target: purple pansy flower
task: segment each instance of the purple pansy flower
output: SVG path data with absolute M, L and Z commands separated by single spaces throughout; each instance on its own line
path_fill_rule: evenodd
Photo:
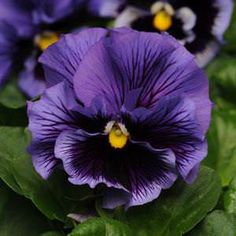
M 197 63 L 202 67 L 206 65 L 215 56 L 223 42 L 223 35 L 229 24 L 231 18 L 233 7 L 233 0 L 155 0 L 143 1 L 143 3 L 135 1 L 111 0 L 103 0 L 101 1 L 91 0 L 90 5 L 91 12 L 102 17 L 115 17 L 115 26 L 118 27 L 128 26 L 140 31 L 153 32 L 158 32 L 167 31 L 181 43 L 192 53 L 196 56 Z
M 29 97 L 34 97 L 40 95 L 46 87 L 42 68 L 37 62 L 39 56 L 42 52 L 44 50 L 59 39 L 60 34 L 70 31 L 79 23 L 79 10 L 81 10 L 84 4 L 85 0 L 31 0 L 27 1 L 23 0 L 0 0 L 0 38 L 0 66 L 1 70 L 0 79 L 0 84 L 3 84 L 13 69 L 22 70 L 19 74 L 19 85 L 23 92 Z
M 45 92 L 40 100 L 28 103 L 29 128 L 32 134 L 32 142 L 29 148 L 35 169 L 44 178 L 48 178 L 56 167 L 62 165 L 69 177 L 70 182 L 77 185 L 88 184 L 92 189 L 99 184 L 105 185 L 103 207 L 110 208 L 125 204 L 126 208 L 147 203 L 157 198 L 162 189 L 170 188 L 178 176 L 182 178 L 188 183 L 192 183 L 197 176 L 199 165 L 207 153 L 207 143 L 205 137 L 210 121 L 211 105 L 208 92 L 208 81 L 202 70 L 198 68 L 192 55 L 172 37 L 167 34 L 147 33 L 122 28 L 109 31 L 104 29 L 96 28 L 83 31 L 77 34 L 66 35 L 44 52 L 40 59 L 44 66 L 47 78 L 51 85 Z

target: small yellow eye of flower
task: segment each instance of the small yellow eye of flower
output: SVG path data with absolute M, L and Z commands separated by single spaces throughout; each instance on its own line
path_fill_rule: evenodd
M 57 33 L 51 32 L 46 32 L 42 34 L 37 36 L 35 40 L 36 45 L 42 50 L 40 51 L 42 51 L 46 50 L 49 46 L 55 43 L 59 40 L 59 35 Z
M 110 131 L 109 134 L 109 142 L 113 148 L 119 149 L 123 148 L 126 144 L 128 140 L 128 134 L 123 133 L 120 127 L 115 125 Z
M 172 25 L 172 16 L 165 11 L 166 10 L 162 10 L 158 12 L 157 12 L 155 16 L 154 15 L 153 24 L 155 28 L 161 31 L 165 31 L 169 29 Z

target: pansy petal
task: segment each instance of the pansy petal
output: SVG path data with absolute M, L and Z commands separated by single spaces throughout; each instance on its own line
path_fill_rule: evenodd
M 159 84 L 159 80 L 166 79 L 165 73 L 174 73 L 181 64 L 188 64 L 189 59 L 191 63 L 192 56 L 189 54 L 173 39 L 166 35 L 153 34 L 149 33 L 140 33 L 133 31 L 129 33 L 117 35 L 114 37 L 103 39 L 99 42 L 88 52 L 77 72 L 74 78 L 74 86 L 78 97 L 86 105 L 90 105 L 93 98 L 99 95 L 107 98 L 110 107 L 113 107 L 119 110 L 126 94 L 130 90 L 142 88 L 147 90 L 149 87 L 153 88 Z M 182 61 L 171 61 L 175 59 L 172 58 L 181 52 L 184 56 Z M 151 92 L 148 95 L 145 90 L 142 94 L 146 99 L 150 98 Z M 150 104 L 142 104 L 147 106 Z M 173 70 L 170 69 L 173 65 Z
M 187 183 L 191 183 L 196 179 L 197 175 L 198 168 L 197 167 L 200 163 L 207 155 L 207 151 L 208 149 L 206 140 L 202 142 L 194 145 L 184 145 L 177 147 L 173 148 L 176 155 L 176 161 L 178 169 L 179 172 L 181 176 Z
M 49 47 L 41 56 L 39 60 L 43 65 L 45 70 L 45 75 L 49 86 L 54 85 L 64 80 L 68 80 L 72 84 L 72 79 L 80 63 L 84 56 L 91 47 L 98 41 L 107 34 L 107 30 L 100 28 L 93 29 L 87 29 L 80 32 L 76 34 L 69 34 L 64 36 L 55 44 Z
M 185 44 L 186 48 L 192 53 L 197 56 L 197 60 L 198 64 L 202 67 L 206 66 L 213 58 L 216 54 L 219 48 L 219 43 L 223 43 L 223 34 L 226 30 L 229 25 L 232 14 L 233 6 L 233 0 L 210 0 L 202 1 L 194 0 L 192 1 L 178 1 L 174 2 L 175 7 L 178 9 L 182 7 L 187 7 L 191 9 L 195 14 L 197 18 L 196 23 L 193 29 L 195 37 L 192 41 Z
M 223 38 L 223 34 L 229 26 L 233 11 L 233 1 L 231 0 L 215 0 L 214 2 L 214 6 L 218 9 L 218 13 L 214 21 L 213 27 L 212 29 L 212 33 L 216 36 L 218 40 L 222 40 Z
M 6 60 L 6 58 L 2 58 L 0 54 L 0 70 L 1 68 L 0 73 L 0 86 L 2 86 L 2 85 L 8 78 L 10 74 L 13 67 L 13 63 L 12 63 L 11 59 L 7 58 Z
M 33 4 L 31 0 L 27 1 L 21 0 L 1 0 L 0 3 L 0 20 L 3 20 L 9 23 L 15 27 L 17 31 L 19 36 L 23 38 L 27 38 L 33 36 L 37 27 L 33 25 L 31 14 L 31 11 L 33 7 Z
M 198 175 L 200 166 L 200 163 L 199 163 L 195 165 L 188 174 L 185 178 L 185 180 L 187 183 L 192 184 L 196 179 Z
M 187 7 L 183 7 L 181 8 L 176 11 L 176 15 L 177 19 L 180 19 L 182 21 L 183 25 L 183 29 L 184 31 L 188 31 L 192 29 L 195 26 L 197 18 L 193 11 L 189 8 Z
M 45 94 L 42 97 L 40 101 L 34 102 L 28 102 L 29 128 L 31 132 L 32 136 L 32 142 L 28 150 L 33 158 L 33 163 L 36 170 L 43 178 L 48 178 L 52 172 L 59 162 L 54 155 L 54 148 L 56 139 L 63 130 L 73 129 L 75 125 L 76 120 L 74 112 L 69 111 L 69 107 L 75 103 L 72 90 L 65 83 L 61 83 L 47 90 Z
M 33 163 L 37 171 L 45 178 L 49 176 L 58 162 L 54 155 L 54 148 L 56 140 L 61 133 L 66 130 L 74 130 L 80 127 L 92 132 L 103 131 L 109 117 L 103 117 L 103 111 L 100 105 L 98 98 L 91 108 L 85 108 L 78 104 L 75 98 L 72 88 L 65 82 L 62 82 L 46 90 L 39 101 L 33 102 L 28 102 L 29 128 L 31 132 L 33 141 L 29 148 L 29 151 L 33 158 Z
M 175 156 L 173 152 L 169 149 L 156 149 L 152 148 L 149 144 L 143 143 L 133 142 L 133 144 L 127 152 L 127 158 L 128 160 L 126 164 L 128 171 L 129 181 L 132 195 L 129 201 L 126 205 L 126 208 L 133 206 L 140 205 L 147 203 L 152 201 L 158 197 L 162 189 L 166 189 L 170 188 L 173 184 L 177 177 L 177 173 L 175 167 Z
M 196 106 L 192 100 L 183 96 L 179 96 L 177 97 L 164 97 L 159 100 L 156 107 L 152 109 L 140 108 L 124 113 L 123 117 L 123 121 L 127 127 L 138 140 L 142 141 L 142 138 L 146 140 L 152 144 L 152 145 L 156 146 L 155 141 L 161 141 L 165 142 L 164 138 L 169 139 L 166 135 L 170 135 L 175 138 L 180 140 L 183 137 L 179 135 L 184 135 L 183 138 L 194 137 L 198 140 L 201 141 L 204 136 L 203 132 L 201 132 L 200 126 L 196 119 Z M 159 135 L 164 137 L 160 137 L 157 139 Z M 157 137 L 152 136 L 156 134 Z M 137 127 L 140 125 L 140 128 Z
M 69 180 L 74 184 L 89 184 L 89 186 L 93 188 L 98 184 L 102 183 L 109 187 L 123 190 L 130 194 L 130 198 L 126 206 L 127 207 L 144 204 L 153 200 L 159 196 L 161 189 L 165 189 L 170 187 L 176 179 L 175 160 L 175 156 L 171 150 L 159 150 L 153 149 L 149 146 L 147 144 L 132 142 L 124 150 L 118 151 L 112 148 L 109 144 L 106 136 L 98 134 L 90 134 L 80 130 L 75 132 L 71 131 L 66 131 L 61 134 L 57 140 L 55 151 L 55 156 L 63 161 L 64 168 L 69 175 Z M 117 199 L 116 202 L 123 203 L 123 194 L 121 199 Z
M 130 193 L 121 189 L 110 188 L 106 188 L 103 192 L 103 196 L 102 207 L 108 209 L 113 209 L 122 205 L 128 204 L 126 203 L 129 202 L 131 195 Z
M 120 10 L 124 4 L 125 4 L 126 0 L 90 0 L 88 6 L 90 13 L 93 15 L 101 17 L 113 17 L 117 16 Z
M 24 64 L 24 68 L 22 72 L 20 73 L 19 78 L 19 86 L 24 93 L 30 98 L 33 98 L 42 94 L 46 88 L 46 81 L 45 81 L 42 67 L 37 61 L 37 56 L 33 54 L 33 55 L 27 58 Z
M 124 121 L 133 138 L 141 141 L 144 140 L 148 142 L 153 146 L 157 148 L 170 148 L 175 154 L 177 167 L 180 174 L 184 179 L 188 179 L 189 174 L 197 164 L 199 164 L 207 154 L 207 144 L 204 138 L 204 134 L 201 129 L 195 116 L 195 104 L 189 99 L 182 97 L 175 97 L 171 98 L 164 98 L 159 101 L 155 110 L 149 111 L 145 109 L 138 109 L 128 113 L 130 114 L 129 118 L 124 116 Z
M 61 132 L 66 129 L 73 129 L 76 124 L 76 117 L 75 113 L 71 112 L 69 108 L 74 106 L 77 104 L 74 96 L 73 91 L 66 83 L 62 82 L 62 83 L 50 88 L 44 93 L 39 101 L 33 102 L 28 102 L 28 114 L 30 118 L 29 123 L 29 128 L 32 132 L 33 140 L 42 140 L 46 142 L 50 141 L 54 141 Z
M 93 189 L 97 184 L 101 183 L 105 183 L 109 187 L 114 187 L 119 189 L 123 187 L 117 182 L 106 179 L 104 171 L 106 167 L 105 157 L 105 151 L 104 146 L 107 144 L 100 134 L 91 134 L 87 133 L 82 130 L 75 131 L 66 131 L 61 134 L 58 138 L 56 142 L 55 151 L 55 157 L 62 160 L 65 171 L 69 174 L 69 181 L 74 184 L 80 185 L 87 184 Z
M 38 1 L 37 6 L 34 10 L 32 14 L 33 14 L 33 19 L 35 24 L 44 23 L 53 23 L 62 19 L 75 12 L 85 1 L 83 0 L 59 0 L 61 1 L 55 0 L 49 0 L 51 1 L 45 0 L 42 0 Z
M 205 48 L 203 50 L 199 50 L 195 55 L 196 57 L 196 61 L 199 67 L 204 67 L 216 56 L 219 51 L 221 47 L 220 43 L 216 41 L 211 41 L 207 43 L 205 43 Z M 195 45 L 197 46 L 197 42 Z
M 185 181 L 190 183 L 194 181 L 197 176 L 198 175 L 194 172 L 196 171 L 196 166 L 200 164 L 200 163 L 207 155 L 208 146 L 206 141 L 205 140 L 202 142 L 189 145 L 190 144 L 185 145 L 185 144 L 174 147 L 173 150 L 176 156 L 176 162 L 178 170 L 181 176 Z
M 111 110 L 115 112 L 119 111 L 127 94 L 132 90 L 141 89 L 141 91 L 137 105 L 149 108 L 154 107 L 160 98 L 164 96 L 173 96 L 180 93 L 190 97 L 195 103 L 197 107 L 197 117 L 201 126 L 204 131 L 209 127 L 210 115 L 209 108 L 211 105 L 208 92 L 208 81 L 203 71 L 198 68 L 192 55 L 180 45 L 177 41 L 167 34 L 146 33 L 142 32 L 133 31 L 126 34 L 121 34 L 101 40 L 90 50 L 84 58 L 74 77 L 74 87 L 77 96 L 87 107 L 96 96 L 103 96 Z
M 55 168 L 55 167 L 59 165 L 60 161 L 54 157 L 54 148 L 55 142 L 34 142 L 29 146 L 28 151 L 32 156 L 32 159 L 33 165 L 36 171 L 45 179 L 47 179 L 51 174 Z
M 9 76 L 14 66 L 14 56 L 17 52 L 17 35 L 16 31 L 14 27 L 6 23 L 7 22 L 0 21 L 0 85 L 2 85 Z
M 115 20 L 114 25 L 116 27 L 128 27 L 132 25 L 132 21 L 133 22 L 139 18 L 142 17 L 146 16 L 150 14 L 148 11 L 145 11 L 141 9 L 135 7 L 129 6 L 128 6 L 121 12 Z

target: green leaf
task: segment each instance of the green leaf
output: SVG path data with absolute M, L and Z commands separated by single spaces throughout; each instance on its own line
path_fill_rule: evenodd
M 235 11 L 236 5 L 236 1 L 233 2 L 235 3 L 234 5 L 233 14 L 230 26 L 229 27 L 225 34 L 225 37 L 226 45 L 224 49 L 226 51 L 230 53 L 235 53 L 236 51 L 236 46 L 235 42 L 236 34 L 236 9 Z
M 107 236 L 124 236 L 131 235 L 131 231 L 127 224 L 111 219 L 99 218 L 92 218 L 81 224 L 77 225 L 77 227 L 67 236 Z
M 61 232 L 55 231 L 51 231 L 41 234 L 41 236 L 65 236 L 65 234 Z
M 32 166 L 31 159 L 26 151 L 29 141 L 28 133 L 22 128 L 4 127 L 0 127 L 0 178 L 16 192 L 30 199 L 36 206 L 43 213 L 50 219 L 57 219 L 61 221 L 66 221 L 68 213 L 75 212 L 81 209 L 84 202 L 80 201 L 80 199 L 91 194 L 91 189 L 70 185 L 64 175 L 53 176 L 47 181 L 42 179 L 35 171 Z
M 229 183 L 235 175 L 236 165 L 236 142 L 235 144 L 236 136 L 236 111 L 231 109 L 224 109 L 226 110 L 216 108 L 213 112 L 212 123 L 208 135 L 208 142 L 209 146 L 208 157 L 205 159 L 204 163 L 217 171 L 221 178 L 223 186 L 230 184 Z
M 49 218 L 54 219 L 54 218 L 62 220 L 64 217 L 63 209 L 58 198 L 54 195 L 53 191 L 50 187 L 47 182 L 42 180 L 36 173 L 33 168 L 29 157 L 26 152 L 28 140 L 27 134 L 23 128 L 16 128 L 0 127 L 0 176 L 4 182 L 6 182 L 12 189 L 18 193 L 23 195 L 28 198 L 32 200 L 36 206 L 40 208 Z
M 15 80 L 10 80 L 0 92 L 0 103 L 1 103 L 5 106 L 11 108 L 19 108 L 25 106 L 26 102 L 26 98 L 24 96 L 20 91 L 17 86 L 17 81 Z
M 26 107 L 12 108 L 7 107 L 3 105 L 0 102 L 0 126 L 20 126 L 24 127 L 27 126 L 28 120 L 26 112 Z
M 230 214 L 225 213 L 224 211 L 216 210 L 215 210 L 206 217 L 193 231 L 186 235 L 187 236 L 235 236 L 236 234 L 236 215 Z
M 36 209 L 31 203 L 31 202 L 18 196 L 14 193 L 10 191 L 0 182 L 0 236 L 24 236 L 28 235 L 33 236 L 38 236 L 45 231 L 50 230 L 50 225 L 46 218 L 38 211 Z
M 107 213 L 100 218 L 93 218 L 77 226 L 76 229 L 68 236 L 75 236 L 100 235 L 98 236 L 113 235 L 118 236 L 123 235 L 146 236 L 179 236 L 189 231 L 205 217 L 207 213 L 213 209 L 216 204 L 220 194 L 221 190 L 220 180 L 214 171 L 206 167 L 202 167 L 200 173 L 199 178 L 192 185 L 188 185 L 179 180 L 173 188 L 162 193 L 159 199 L 149 204 L 142 206 L 129 209 L 128 212 L 120 212 L 115 214 L 115 219 L 108 218 Z
M 202 167 L 198 178 L 192 185 L 188 185 L 180 181 L 171 189 L 162 194 L 159 199 L 152 203 L 145 206 L 132 209 L 128 212 L 127 219 L 128 223 L 134 231 L 136 236 L 179 236 L 189 231 L 199 222 L 204 218 L 206 214 L 214 208 L 220 195 L 221 189 L 220 180 L 214 171 L 206 167 Z
M 235 177 L 230 184 L 228 188 L 228 189 L 224 195 L 224 207 L 226 212 L 228 213 L 232 213 L 236 214 L 236 177 Z
M 213 91 L 213 95 L 218 95 L 213 97 L 217 99 L 217 96 L 219 96 L 230 102 L 235 106 L 236 104 L 236 70 L 235 63 L 236 65 L 236 58 L 227 55 L 223 55 L 219 57 L 208 66 L 207 70 L 209 77 L 211 81 L 215 86 Z

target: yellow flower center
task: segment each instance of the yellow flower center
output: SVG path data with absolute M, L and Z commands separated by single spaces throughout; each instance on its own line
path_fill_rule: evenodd
M 46 32 L 42 34 L 37 36 L 35 40 L 36 45 L 42 50 L 40 51 L 42 51 L 46 50 L 49 46 L 55 43 L 59 40 L 59 35 L 57 33 L 51 32 Z
M 116 123 L 112 121 L 113 122 L 109 122 L 106 128 L 106 131 L 108 135 L 108 139 L 111 146 L 116 149 L 122 149 L 126 145 L 128 140 L 129 134 L 126 129 L 125 126 L 119 123 Z
M 154 27 L 160 31 L 165 31 L 169 29 L 172 25 L 172 17 L 168 12 L 164 10 L 159 10 L 161 11 L 158 11 L 154 17 L 153 22 Z

